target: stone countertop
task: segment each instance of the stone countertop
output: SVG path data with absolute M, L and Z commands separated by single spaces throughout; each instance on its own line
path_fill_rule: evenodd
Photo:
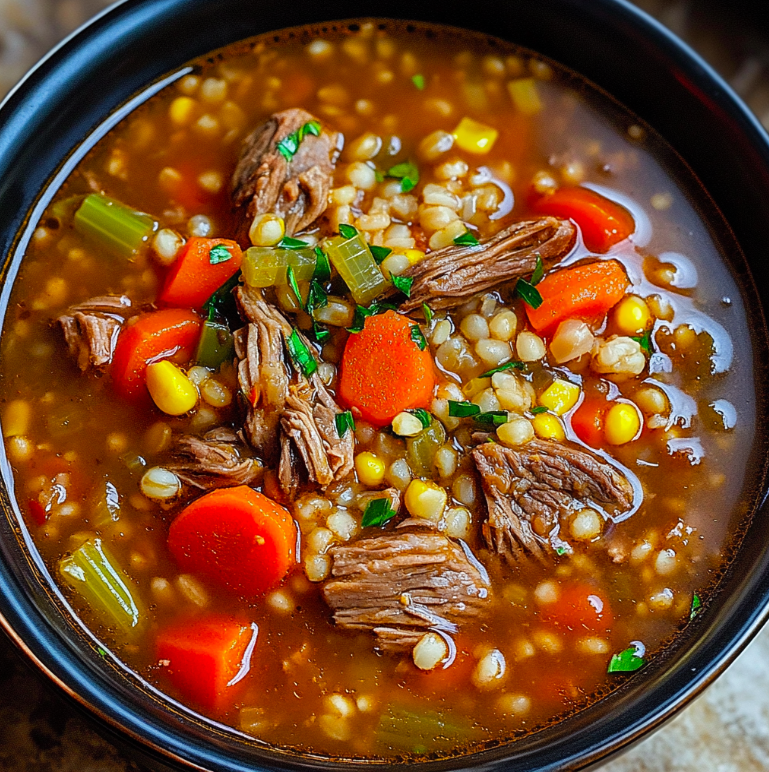
M 755 639 L 729 670 L 671 722 L 616 760 L 601 767 L 603 772 L 769 772 L 769 626 Z M 28 668 L 4 638 L 0 635 L 0 770 L 7 772 L 145 772 L 101 738 L 65 704 L 52 688 Z M 637 4 L 690 43 L 729 81 L 769 129 L 769 25 L 746 24 L 744 8 L 726 0 L 636 0 Z M 0 0 L 0 98 L 42 54 L 64 36 L 106 5 L 105 0 Z

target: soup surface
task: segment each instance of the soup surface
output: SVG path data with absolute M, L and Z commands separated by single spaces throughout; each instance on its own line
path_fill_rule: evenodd
M 659 138 L 577 77 L 500 41 L 444 29 L 363 22 L 259 38 L 197 62 L 115 128 L 78 166 L 37 225 L 7 308 L 0 353 L 2 428 L 20 510 L 41 554 L 72 607 L 111 655 L 179 703 L 266 743 L 334 757 L 430 756 L 462 752 L 531 732 L 604 694 L 646 663 L 697 614 L 707 587 L 721 571 L 734 527 L 745 514 L 744 473 L 753 439 L 754 384 L 742 299 L 701 210 L 716 218 L 694 180 Z

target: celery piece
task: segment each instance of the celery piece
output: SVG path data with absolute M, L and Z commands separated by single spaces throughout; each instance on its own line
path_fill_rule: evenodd
M 381 748 L 415 753 L 419 754 L 456 749 L 467 742 L 477 739 L 478 735 L 467 718 L 436 711 L 425 710 L 415 706 L 391 704 L 382 712 L 376 731 L 376 741 Z
M 78 232 L 118 255 L 127 259 L 134 257 L 149 242 L 149 238 L 156 229 L 158 224 L 150 215 L 136 211 L 113 199 L 97 194 L 89 194 L 76 211 L 74 218 L 74 227 Z
M 224 323 L 213 320 L 206 320 L 203 325 L 197 349 L 196 360 L 197 364 L 217 371 L 224 361 L 233 359 L 235 355 L 233 337 L 229 327 Z
M 327 239 L 324 243 L 324 249 L 330 260 L 348 287 L 356 304 L 367 305 L 386 290 L 389 285 L 373 256 L 366 241 L 360 234 L 357 233 L 350 238 L 345 239 L 342 235 Z
M 106 481 L 101 489 L 99 489 L 93 499 L 91 510 L 92 512 L 90 520 L 94 527 L 100 528 L 105 526 L 120 519 L 120 511 L 121 509 L 119 493 L 113 483 Z
M 59 561 L 59 572 L 64 582 L 84 599 L 93 612 L 104 625 L 115 630 L 121 637 L 132 638 L 139 632 L 146 622 L 146 613 L 138 598 L 138 592 L 133 582 L 124 572 L 99 538 L 94 537 L 86 541 L 69 555 Z
M 406 443 L 407 451 L 407 458 L 411 467 L 420 477 L 434 477 L 434 464 L 436 453 L 446 442 L 446 432 L 440 421 L 433 421 L 416 436 L 408 439 Z
M 243 258 L 242 269 L 244 280 L 248 285 L 261 288 L 287 284 L 287 267 L 292 266 L 294 276 L 297 281 L 308 281 L 312 279 L 315 270 L 316 256 L 313 248 L 301 249 L 292 249 L 269 247 L 252 247 L 247 250 Z

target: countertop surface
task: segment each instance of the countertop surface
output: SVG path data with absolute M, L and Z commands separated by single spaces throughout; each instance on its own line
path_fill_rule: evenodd
M 666 726 L 620 757 L 601 767 L 601 772 L 760 772 L 769 769 L 769 628 L 765 628 L 722 677 Z M 4 772 L 145 772 L 102 739 L 59 698 L 53 689 L 26 666 L 7 641 L 0 635 L 0 769 Z M 688 41 L 723 74 L 750 106 L 764 125 L 769 129 L 769 23 L 763 27 L 744 12 L 746 7 L 726 0 L 637 0 L 637 4 Z M 47 49 L 107 4 L 100 0 L 0 0 L 0 98 Z

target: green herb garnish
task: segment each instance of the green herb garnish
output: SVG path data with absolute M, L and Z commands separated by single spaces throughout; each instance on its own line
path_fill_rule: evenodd
M 490 377 L 496 373 L 506 371 L 512 369 L 517 369 L 524 370 L 526 367 L 525 363 L 513 360 L 483 373 L 477 377 L 482 378 Z
M 540 282 L 544 276 L 544 265 L 540 255 L 537 254 L 535 269 L 529 282 L 534 286 Z
M 530 410 L 531 414 L 536 415 L 548 412 L 548 408 L 545 406 L 539 406 L 535 407 Z
M 480 408 L 477 404 L 467 401 L 460 401 L 448 400 L 449 412 L 449 416 L 456 417 L 465 417 L 477 415 L 481 412 Z
M 378 498 L 370 501 L 367 505 L 363 515 L 361 524 L 363 528 L 383 525 L 397 515 L 388 498 Z
M 556 555 L 562 556 L 568 553 L 568 549 L 565 546 L 559 545 L 555 548 Z
M 632 340 L 638 342 L 641 348 L 646 354 L 650 355 L 652 354 L 651 331 L 647 331 L 640 336 L 632 336 Z
M 342 237 L 346 239 L 352 238 L 356 236 L 358 232 L 354 227 L 348 224 L 343 223 L 339 225 L 339 232 Z
M 97 653 L 102 657 L 106 657 L 108 653 L 104 648 L 98 647 L 97 649 Z
M 232 291 L 238 286 L 242 272 L 238 270 L 235 275 L 226 282 L 210 296 L 203 307 L 209 321 L 213 321 L 216 316 L 220 316 L 226 318 L 237 316 L 237 311 Z
M 700 612 L 702 604 L 701 600 L 697 594 L 693 594 L 692 599 L 689 618 L 690 621 Z
M 373 245 L 369 245 L 369 248 L 376 263 L 379 265 L 393 252 L 391 248 Z
M 317 322 L 313 321 L 313 336 L 318 343 L 324 343 L 328 339 L 330 335 L 330 331 L 325 328 L 320 326 Z
M 354 418 L 350 410 L 336 414 L 335 418 L 335 422 L 337 433 L 340 438 L 344 437 L 349 428 L 350 432 L 355 432 L 355 425 Z
M 643 655 L 643 647 L 637 644 L 633 643 L 625 650 L 617 654 L 613 655 L 608 666 L 607 671 L 609 673 L 632 672 L 638 670 L 646 664 Z
M 232 255 L 227 247 L 223 243 L 212 247 L 209 252 L 209 263 L 212 265 L 220 264 L 228 261 L 232 259 Z
M 417 409 L 411 409 L 407 411 L 417 417 L 421 423 L 424 428 L 428 428 L 432 422 L 432 418 L 431 414 L 427 411 L 418 407 Z
M 296 131 L 291 133 L 282 140 L 275 146 L 287 162 L 290 162 L 298 150 L 301 143 L 308 134 L 319 136 L 321 131 L 320 123 L 314 120 L 306 123 Z
M 480 243 L 476 236 L 470 231 L 465 231 L 465 232 L 454 238 L 453 241 L 455 245 L 464 246 L 478 246 Z
M 411 80 L 415 87 L 419 90 L 424 90 L 425 86 L 425 80 L 424 75 L 420 74 L 416 74 L 412 76 Z
M 288 265 L 286 271 L 287 282 L 295 296 L 300 307 L 303 308 L 304 306 L 300 290 L 294 272 L 293 266 Z
M 329 281 L 331 277 L 331 271 L 329 259 L 325 252 L 324 253 L 320 246 L 316 246 L 314 250 L 316 257 L 316 264 L 312 279 L 322 284 Z
M 360 305 L 356 306 L 352 326 L 346 329 L 349 333 L 357 334 L 363 330 L 365 321 L 367 317 L 383 313 L 388 310 L 397 311 L 397 307 L 393 304 L 385 302 L 375 302 L 367 308 Z
M 528 305 L 534 309 L 538 309 L 544 300 L 538 290 L 529 281 L 519 278 L 515 286 L 515 293 Z
M 406 161 L 392 167 L 387 171 L 386 176 L 401 180 L 401 191 L 405 193 L 411 191 L 418 183 L 420 178 L 419 171 L 416 165 L 410 161 Z
M 277 245 L 278 248 L 283 248 L 293 250 L 303 249 L 308 247 L 310 245 L 306 242 L 301 240 L 286 236 L 285 235 Z
M 484 425 L 496 427 L 507 423 L 509 416 L 507 411 L 489 411 L 476 414 L 473 416 L 473 420 Z
M 434 313 L 427 303 L 423 302 L 422 304 L 422 308 L 425 320 L 425 322 L 429 325 L 432 321 L 434 317 Z
M 328 299 L 327 294 L 322 285 L 317 280 L 313 279 L 310 283 L 309 287 L 307 300 L 305 308 L 308 313 L 312 313 L 313 309 L 325 307 L 328 303 Z
M 412 277 L 407 277 L 392 275 L 391 280 L 394 287 L 408 298 L 410 298 L 412 285 L 414 280 Z
M 416 324 L 411 326 L 411 332 L 410 337 L 416 344 L 420 350 L 425 350 L 427 346 L 427 341 L 420 327 Z
M 293 329 L 291 334 L 286 340 L 286 345 L 290 354 L 298 369 L 305 377 L 309 377 L 318 370 L 318 366 L 314 356 L 302 339 L 297 330 Z

